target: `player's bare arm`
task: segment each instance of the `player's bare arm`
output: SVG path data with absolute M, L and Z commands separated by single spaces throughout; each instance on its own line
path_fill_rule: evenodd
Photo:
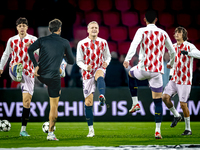
M 92 65 L 88 65 L 87 67 L 87 71 L 90 71 L 92 69 Z
M 3 75 L 3 70 L 0 70 L 0 78 L 2 73 Z
M 107 68 L 107 66 L 108 66 L 106 62 L 103 62 L 102 66 L 103 68 Z
M 171 65 L 167 64 L 167 68 L 170 69 L 172 69 Z
M 129 64 L 129 62 L 125 61 L 124 60 L 123 66 L 126 68 L 128 68 Z
M 30 42 L 28 42 L 24 45 L 28 48 L 29 48 L 32 43 Z

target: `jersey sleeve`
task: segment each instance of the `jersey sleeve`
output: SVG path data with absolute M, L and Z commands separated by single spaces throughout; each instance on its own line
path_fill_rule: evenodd
M 142 33 L 141 29 L 138 29 L 134 37 L 132 42 L 131 43 L 130 47 L 126 56 L 125 61 L 128 61 L 129 62 L 135 54 L 136 52 L 137 47 L 140 42 L 141 42 L 142 38 Z
M 7 62 L 8 59 L 12 51 L 11 44 L 11 39 L 9 39 L 7 43 L 6 48 L 1 58 L 0 66 L 0 70 L 3 70 L 4 67 Z
M 81 48 L 81 43 L 79 42 L 77 46 L 77 54 L 76 58 L 77 64 L 80 68 L 86 71 L 87 71 L 87 66 L 88 65 L 84 64 L 84 56 L 83 52 Z
M 107 41 L 105 41 L 106 45 L 105 47 L 105 51 L 103 53 L 104 59 L 105 57 L 105 62 L 106 62 L 108 66 L 111 60 L 111 56 L 110 52 Z
M 173 67 L 175 61 L 175 57 L 176 53 L 172 43 L 167 33 L 165 33 L 166 37 L 165 44 L 166 47 L 169 51 L 170 56 L 170 60 L 168 64 L 172 67 Z
M 190 50 L 192 51 L 188 52 L 188 56 L 194 57 L 195 58 L 200 59 L 200 52 L 192 43 L 190 46 Z

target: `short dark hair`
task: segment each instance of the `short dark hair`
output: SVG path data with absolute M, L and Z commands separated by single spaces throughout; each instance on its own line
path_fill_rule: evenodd
M 187 31 L 184 27 L 177 27 L 175 30 L 175 34 L 176 32 L 181 33 L 182 31 L 182 37 L 184 41 L 188 40 Z
M 55 19 L 49 22 L 49 28 L 50 32 L 53 32 L 51 33 L 56 32 L 57 32 L 60 27 L 62 26 L 62 22 L 58 19 Z
M 22 17 L 21 16 L 18 20 L 17 18 L 16 25 L 17 26 L 20 24 L 26 24 L 28 27 L 28 20 L 26 18 Z
M 150 10 L 146 12 L 145 16 L 146 20 L 150 23 L 154 23 L 153 22 L 157 17 L 157 15 L 155 11 L 154 10 Z

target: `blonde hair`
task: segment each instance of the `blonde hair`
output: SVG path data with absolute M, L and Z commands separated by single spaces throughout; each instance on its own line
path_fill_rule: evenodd
M 93 24 L 97 24 L 99 28 L 99 26 L 98 23 L 95 21 L 91 21 L 87 26 L 88 29 L 90 25 Z

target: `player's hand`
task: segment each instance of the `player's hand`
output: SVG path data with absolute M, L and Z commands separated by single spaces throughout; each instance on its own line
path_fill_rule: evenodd
M 129 62 L 125 61 L 124 60 L 123 65 L 125 68 L 128 68 L 129 64 Z
M 92 65 L 88 65 L 87 67 L 87 71 L 90 71 L 92 69 Z
M 167 64 L 167 68 L 170 69 L 172 69 L 171 65 Z
M 188 52 L 184 50 L 183 49 L 180 53 L 180 54 L 187 55 L 188 55 Z
M 2 73 L 3 75 L 3 70 L 0 70 L 0 78 Z
M 106 62 L 103 62 L 102 66 L 103 68 L 107 68 L 107 66 L 108 66 Z
M 41 75 L 38 75 L 39 66 L 38 65 L 35 69 L 34 73 L 34 77 L 35 76 L 37 77 Z
M 27 42 L 26 44 L 25 42 L 25 46 L 29 48 L 32 43 L 31 42 Z

